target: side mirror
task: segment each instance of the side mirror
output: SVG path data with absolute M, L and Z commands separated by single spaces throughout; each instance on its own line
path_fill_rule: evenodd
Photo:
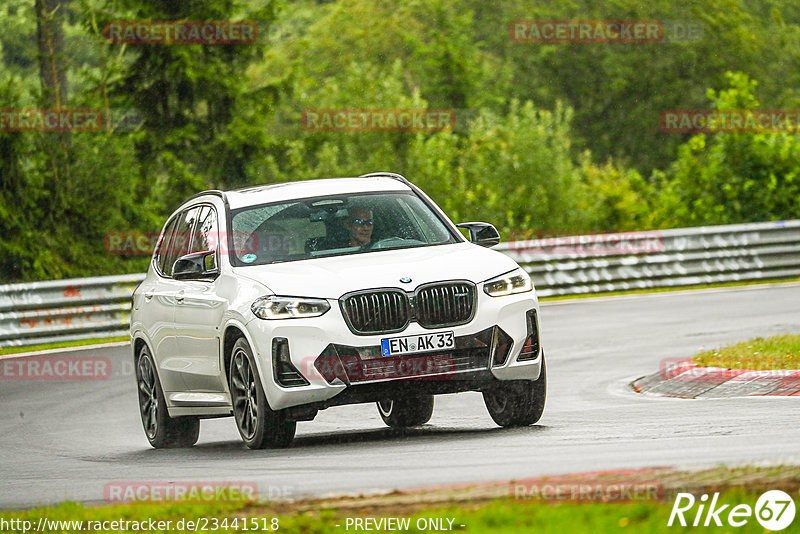
M 173 277 L 178 280 L 213 280 L 219 275 L 219 271 L 216 265 L 216 256 L 214 251 L 204 251 L 185 255 L 176 260 L 173 266 Z
M 491 247 L 500 243 L 500 235 L 494 226 L 488 223 L 480 222 L 467 222 L 455 225 L 460 228 L 464 228 L 468 229 L 470 236 L 470 241 L 475 244 L 486 247 Z

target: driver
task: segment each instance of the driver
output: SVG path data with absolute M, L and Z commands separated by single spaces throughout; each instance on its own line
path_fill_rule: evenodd
M 349 246 L 365 246 L 370 244 L 372 237 L 374 222 L 372 210 L 367 208 L 352 208 L 345 223 L 345 227 L 348 229 L 350 238 Z

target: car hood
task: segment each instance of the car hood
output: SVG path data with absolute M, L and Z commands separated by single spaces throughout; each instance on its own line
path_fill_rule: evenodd
M 465 242 L 461 243 L 395 250 L 380 251 L 343 256 L 325 257 L 267 265 L 240 267 L 236 269 L 238 275 L 246 277 L 265 285 L 273 294 L 337 299 L 348 292 L 365 289 L 387 287 L 396 287 L 411 291 L 422 284 L 442 280 L 465 279 L 477 284 L 488 279 L 515 269 L 517 265 L 511 258 L 499 252 Z M 400 279 L 406 277 L 411 278 L 411 283 L 401 283 Z

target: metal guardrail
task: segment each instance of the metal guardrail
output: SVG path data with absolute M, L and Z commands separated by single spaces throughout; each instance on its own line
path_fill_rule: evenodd
M 144 274 L 127 275 L 14 284 L 0 286 L 0 347 L 29 345 L 90 338 L 112 337 L 128 335 L 131 296 L 137 284 L 144 279 Z
M 539 296 L 555 296 L 726 282 L 780 279 L 800 276 L 800 220 L 783 221 L 638 232 L 563 237 L 503 243 L 494 248 L 507 254 L 521 264 L 532 277 Z
M 569 236 L 502 243 L 494 248 L 517 260 L 532 277 L 539 296 L 556 296 L 737 281 L 767 280 L 800 277 L 800 220 L 624 233 Z M 128 334 L 131 293 L 145 275 L 128 275 L 4 285 L 0 285 L 0 347 L 29 345 L 87 338 L 121 336 Z

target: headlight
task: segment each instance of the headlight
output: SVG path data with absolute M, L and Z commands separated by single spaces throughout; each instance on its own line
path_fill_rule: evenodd
M 252 312 L 258 317 L 262 319 L 283 319 L 317 317 L 322 315 L 330 309 L 329 303 L 323 299 L 304 298 L 300 297 L 272 296 L 258 298 L 251 306 Z
M 483 284 L 483 289 L 486 294 L 495 297 L 527 292 L 532 290 L 533 286 L 530 277 L 521 267 L 508 273 L 494 278 L 487 281 Z

